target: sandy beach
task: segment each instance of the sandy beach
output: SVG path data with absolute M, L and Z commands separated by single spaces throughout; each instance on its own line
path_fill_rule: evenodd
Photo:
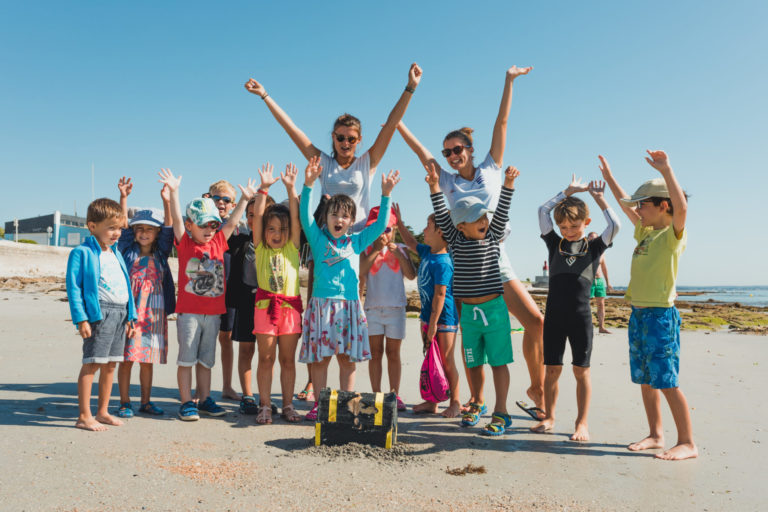
M 592 369 L 593 395 L 590 417 L 591 442 L 578 444 L 568 440 L 576 413 L 574 379 L 565 371 L 561 379 L 557 426 L 552 434 L 533 434 L 527 430 L 534 422 L 513 404 L 525 398 L 527 378 L 519 334 L 512 334 L 515 357 L 508 403 L 513 417 L 513 431 L 500 438 L 481 438 L 477 428 L 464 429 L 454 420 L 404 413 L 399 416 L 399 445 L 392 451 L 355 446 L 339 448 L 312 447 L 313 423 L 291 425 L 278 418 L 270 426 L 256 426 L 253 416 L 239 416 L 236 402 L 220 401 L 229 414 L 188 424 L 177 419 L 175 322 L 171 322 L 169 364 L 155 366 L 153 400 L 167 411 L 163 418 L 136 417 L 103 433 L 89 433 L 72 428 L 77 414 L 76 378 L 80 368 L 81 342 L 72 324 L 60 279 L 62 268 L 50 274 L 42 263 L 30 272 L 30 260 L 8 270 L 9 255 L 0 250 L 0 277 L 35 275 L 34 283 L 0 290 L 0 427 L 0 480 L 5 510 L 353 510 L 387 510 L 401 506 L 415 510 L 764 510 L 761 479 L 768 410 L 765 406 L 765 362 L 768 357 L 766 337 L 700 330 L 682 332 L 681 385 L 690 403 L 699 459 L 671 463 L 653 459 L 653 453 L 630 453 L 625 446 L 647 435 L 639 389 L 629 381 L 626 329 L 612 328 L 613 334 L 595 336 Z M 419 402 L 418 375 L 422 357 L 417 321 L 410 318 L 403 348 L 403 397 L 409 406 Z M 663 408 L 667 447 L 675 443 L 675 430 L 667 407 Z M 370 390 L 366 364 L 360 364 L 357 373 L 358 390 Z M 219 398 L 222 377 L 217 366 L 213 373 L 214 398 Z M 483 468 L 484 472 L 453 475 L 470 464 Z M 273 380 L 273 400 L 280 405 L 278 371 Z M 338 383 L 338 367 L 331 363 L 329 383 Z M 133 373 L 132 396 L 138 397 L 138 372 Z M 486 401 L 494 401 L 493 388 L 488 380 Z M 310 403 L 296 402 L 301 413 L 308 412 Z M 297 392 L 306 372 L 299 367 Z M 466 384 L 462 375 L 462 400 L 466 400 Z

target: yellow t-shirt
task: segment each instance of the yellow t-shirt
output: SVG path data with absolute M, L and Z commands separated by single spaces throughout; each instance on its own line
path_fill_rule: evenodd
M 634 237 L 638 242 L 632 257 L 630 282 L 624 298 L 634 306 L 647 307 L 673 307 L 676 294 L 676 289 L 675 285 L 677 276 L 679 259 L 687 244 L 687 231 L 683 229 L 679 239 L 675 234 L 672 225 L 656 230 L 650 227 L 643 227 L 640 220 L 635 226 Z
M 298 296 L 300 292 L 299 271 L 300 261 L 299 252 L 290 239 L 281 249 L 273 249 L 260 242 L 255 249 L 255 262 L 259 287 L 267 291 L 288 296 Z M 255 305 L 259 309 L 266 309 L 269 305 L 270 300 L 261 300 Z M 292 307 L 287 303 L 283 303 L 283 307 Z

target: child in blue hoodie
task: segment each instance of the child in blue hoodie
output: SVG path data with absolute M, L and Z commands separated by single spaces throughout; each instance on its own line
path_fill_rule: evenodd
M 123 360 L 125 334 L 132 338 L 136 313 L 125 263 L 116 245 L 125 221 L 121 206 L 112 199 L 102 198 L 94 201 L 88 206 L 87 225 L 91 235 L 79 246 L 70 253 L 67 266 L 66 285 L 72 319 L 83 339 L 83 353 L 82 366 L 78 379 L 79 416 L 75 426 L 84 430 L 97 431 L 107 430 L 107 425 L 121 426 L 124 422 L 108 413 L 108 408 L 116 363 Z M 97 414 L 93 416 L 90 408 L 91 390 L 96 370 L 100 370 Z

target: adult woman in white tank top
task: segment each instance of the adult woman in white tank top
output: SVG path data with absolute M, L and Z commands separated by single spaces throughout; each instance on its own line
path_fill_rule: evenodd
M 511 107 L 513 82 L 519 76 L 528 74 L 532 67 L 522 68 L 514 66 L 507 70 L 499 112 L 495 122 L 490 150 L 481 163 L 475 167 L 472 129 L 464 128 L 450 132 L 444 139 L 442 153 L 455 173 L 445 170 L 434 157 L 408 129 L 402 122 L 397 127 L 407 144 L 416 154 L 424 166 L 433 166 L 439 170 L 441 188 L 451 207 L 458 199 L 472 195 L 480 198 L 493 210 L 498 200 L 502 177 L 502 168 L 509 112 Z M 504 300 L 509 310 L 524 326 L 523 350 L 531 380 L 527 393 L 536 406 L 543 409 L 543 387 L 544 377 L 543 354 L 543 316 L 528 292 L 514 273 L 503 250 L 500 265 L 504 290 Z M 475 401 L 474 390 L 470 390 L 473 394 L 471 401 Z
M 277 121 L 307 159 L 320 155 L 323 169 L 321 179 L 322 193 L 330 195 L 345 194 L 351 197 L 357 206 L 357 215 L 354 226 L 349 231 L 358 231 L 364 227 L 370 208 L 369 196 L 371 180 L 393 136 L 397 126 L 404 115 L 412 95 L 419 83 L 422 75 L 422 69 L 414 62 L 409 69 L 407 85 L 385 122 L 372 146 L 358 158 L 355 154 L 357 147 L 362 142 L 361 124 L 357 118 L 349 114 L 343 114 L 334 121 L 332 138 L 333 150 L 331 155 L 324 153 L 313 144 L 304 132 L 300 130 L 267 92 L 262 84 L 253 79 L 249 79 L 245 86 L 248 91 L 261 97 Z

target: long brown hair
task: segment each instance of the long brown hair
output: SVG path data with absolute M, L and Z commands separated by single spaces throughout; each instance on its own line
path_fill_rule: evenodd
M 344 113 L 336 119 L 334 123 L 332 132 L 335 132 L 336 128 L 340 126 L 356 128 L 358 132 L 358 137 L 362 137 L 361 124 L 360 120 L 356 117 L 348 113 Z M 336 153 L 334 141 L 335 141 L 333 133 L 332 134 L 332 152 L 331 157 L 334 158 L 336 157 Z

